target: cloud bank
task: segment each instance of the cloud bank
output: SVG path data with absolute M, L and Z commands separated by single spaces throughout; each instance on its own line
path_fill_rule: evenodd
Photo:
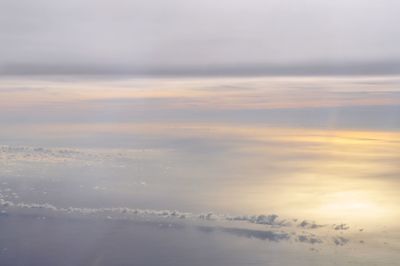
M 1 216 L 7 216 L 9 210 L 12 216 L 27 210 L 33 210 L 35 215 L 39 217 L 45 217 L 50 214 L 79 215 L 94 217 L 101 219 L 118 220 L 130 220 L 134 221 L 140 218 L 144 219 L 149 222 L 155 219 L 161 219 L 167 221 L 170 227 L 176 228 L 175 224 L 179 221 L 206 222 L 206 225 L 196 226 L 200 231 L 208 233 L 213 232 L 219 232 L 226 233 L 241 237 L 272 241 L 272 242 L 291 241 L 309 244 L 322 244 L 332 233 L 328 231 L 320 232 L 316 231 L 310 232 L 303 231 L 300 233 L 295 232 L 296 224 L 294 219 L 290 222 L 280 219 L 277 214 L 267 215 L 235 216 L 225 214 L 218 214 L 210 212 L 197 214 L 188 212 L 182 212 L 175 210 L 157 210 L 120 207 L 106 208 L 58 207 L 48 203 L 37 203 L 15 202 L 7 199 L 7 194 L 11 193 L 11 189 L 0 189 L 0 202 Z M 340 236 L 332 236 L 332 241 L 335 245 L 342 246 L 348 243 L 350 239 Z M 243 223 L 265 226 L 270 230 L 262 229 L 262 230 L 247 228 L 243 228 Z M 304 227 L 305 221 L 296 225 L 304 230 L 318 229 L 312 226 Z M 225 224 L 225 226 L 217 225 L 221 223 Z M 314 222 L 306 224 L 316 224 Z

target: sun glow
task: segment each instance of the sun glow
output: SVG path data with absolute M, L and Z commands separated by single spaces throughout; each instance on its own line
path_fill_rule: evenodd
M 387 215 L 387 211 L 385 207 L 380 205 L 374 201 L 372 195 L 368 195 L 364 193 L 354 192 L 337 192 L 332 195 L 328 196 L 327 199 L 322 202 L 319 210 L 322 215 L 333 216 L 340 216 L 344 215 L 351 218 L 379 218 L 385 215 Z

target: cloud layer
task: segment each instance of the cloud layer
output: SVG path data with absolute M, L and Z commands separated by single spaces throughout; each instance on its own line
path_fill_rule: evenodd
M 400 45 L 397 11 L 399 7 L 398 1 L 388 0 L 374 1 L 342 0 L 333 2 L 317 0 L 299 1 L 254 0 L 248 1 L 187 1 L 175 0 L 166 2 L 137 0 L 99 1 L 91 0 L 56 3 L 50 0 L 20 1 L 5 0 L 0 3 L 0 28 L 2 44 L 0 51 L 0 74 L 155 74 L 196 75 L 313 74 L 342 74 L 399 73 Z

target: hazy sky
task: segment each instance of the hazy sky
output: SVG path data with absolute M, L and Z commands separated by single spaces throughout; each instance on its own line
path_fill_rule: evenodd
M 400 88 L 400 0 L 29 0 L 0 0 L 0 265 L 56 265 L 61 261 L 69 265 L 199 265 L 394 266 L 400 259 Z
M 400 73 L 400 19 L 398 15 L 400 2 L 395 0 L 266 0 L 204 0 L 200 1 L 186 0 L 157 1 L 153 0 L 78 0 L 62 1 L 46 0 L 28 1 L 0 0 L 0 74 L 13 73 L 70 74 L 87 73 L 180 74 L 324 74 Z

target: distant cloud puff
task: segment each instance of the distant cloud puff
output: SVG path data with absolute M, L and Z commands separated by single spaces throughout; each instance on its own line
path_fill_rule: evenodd
M 340 246 L 342 246 L 346 244 L 350 241 L 348 238 L 343 238 L 345 237 L 337 236 L 339 237 L 334 237 L 333 240 L 334 244 Z
M 333 225 L 334 230 L 347 230 L 351 228 L 346 224 L 340 224 L 338 225 Z
M 299 235 L 296 240 L 303 243 L 315 244 L 319 244 L 322 243 L 322 240 L 319 238 L 315 236 Z
M 314 229 L 326 226 L 324 225 L 317 224 L 313 221 L 311 221 L 303 220 L 298 226 L 303 228 L 310 229 Z

